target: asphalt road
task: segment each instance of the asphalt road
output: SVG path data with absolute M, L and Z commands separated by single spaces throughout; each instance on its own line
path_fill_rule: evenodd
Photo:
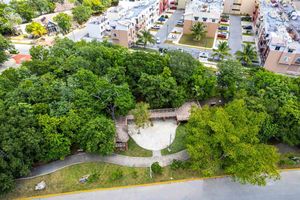
M 229 45 L 231 49 L 231 54 L 235 54 L 238 51 L 242 49 L 242 34 L 241 21 L 241 17 L 239 16 L 230 15 L 230 30 L 229 41 Z
M 177 183 L 156 185 L 152 186 L 144 186 L 120 189 L 96 191 L 52 197 L 44 198 L 35 198 L 37 199 L 60 200 L 116 200 L 124 199 L 133 200 L 300 200 L 300 170 L 297 171 L 287 171 L 282 173 L 281 180 L 275 182 L 271 181 L 264 187 L 248 185 L 242 185 L 232 181 L 228 178 L 211 179 L 203 180 L 199 180 Z
M 17 50 L 18 50 L 20 54 L 29 54 L 29 50 L 31 49 L 32 45 L 26 44 L 13 44 Z
M 162 44 L 167 38 L 167 37 L 171 32 L 176 25 L 177 23 L 182 17 L 184 13 L 184 11 L 180 10 L 176 10 L 170 18 L 171 19 L 168 19 L 164 25 L 160 28 L 155 36 L 155 37 L 159 37 Z

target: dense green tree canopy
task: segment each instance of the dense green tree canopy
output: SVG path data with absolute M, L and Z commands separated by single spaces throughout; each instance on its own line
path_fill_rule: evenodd
M 87 21 L 90 17 L 92 13 L 92 9 L 91 8 L 86 6 L 80 5 L 81 6 L 76 6 L 78 7 L 73 8 L 72 12 L 73 16 L 73 18 L 77 23 L 82 24 Z
M 265 184 L 267 178 L 277 179 L 279 175 L 277 171 L 277 164 L 279 157 L 274 147 L 264 144 L 260 144 L 258 135 L 262 125 L 267 116 L 263 113 L 259 113 L 248 110 L 243 100 L 235 100 L 223 108 L 213 108 L 205 107 L 202 109 L 194 109 L 186 128 L 188 133 L 187 142 L 187 149 L 191 157 L 192 168 L 205 175 L 214 175 L 218 170 L 223 170 L 227 173 L 233 176 L 233 178 L 243 183 L 249 183 L 261 185 Z
M 72 23 L 71 19 L 72 20 L 71 16 L 65 13 L 60 13 L 56 15 L 53 19 L 57 24 L 59 28 L 60 28 L 62 33 L 65 34 L 69 32 L 71 28 L 72 24 Z

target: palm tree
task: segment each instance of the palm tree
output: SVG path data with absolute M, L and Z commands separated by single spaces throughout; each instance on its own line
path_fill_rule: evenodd
M 148 43 L 154 44 L 155 42 L 155 40 L 153 36 L 149 31 L 143 30 L 139 35 L 138 33 L 138 38 L 137 43 L 142 43 L 144 47 L 145 49 Z
M 227 42 L 225 41 L 221 41 L 223 42 L 220 42 L 217 49 L 213 49 L 213 52 L 215 52 L 211 55 L 215 58 L 216 57 L 222 60 L 227 56 L 232 55 L 228 52 L 231 50 Z
M 194 40 L 199 41 L 204 37 L 205 37 L 206 33 L 207 33 L 206 29 L 206 25 L 205 27 L 204 23 L 200 22 L 197 22 L 197 23 L 193 25 L 191 29 L 193 37 L 194 37 Z
M 40 37 L 48 33 L 47 32 L 47 31 L 44 26 L 37 22 L 32 22 L 32 23 L 26 26 L 26 31 L 31 34 L 34 36 L 32 37 Z
M 236 54 L 236 58 L 240 61 L 247 66 L 249 66 L 253 63 L 251 62 L 257 59 L 257 53 L 255 48 L 252 44 L 248 43 L 247 44 L 243 46 L 243 50 L 241 51 L 237 51 Z

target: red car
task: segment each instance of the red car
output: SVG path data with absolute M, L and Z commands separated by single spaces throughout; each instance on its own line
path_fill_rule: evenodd
M 222 34 L 218 34 L 217 37 L 222 39 L 226 39 L 228 37 L 226 35 Z
M 228 20 L 223 18 L 219 21 L 224 22 L 228 22 Z

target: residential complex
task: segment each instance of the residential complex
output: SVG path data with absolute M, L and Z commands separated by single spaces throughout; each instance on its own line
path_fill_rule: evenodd
M 221 15 L 223 12 L 223 0 L 215 0 L 211 1 L 203 0 L 196 0 L 194 1 L 187 1 L 186 4 L 185 12 L 184 17 L 184 22 L 183 33 L 186 34 L 191 34 L 191 29 L 193 25 L 194 24 L 198 22 L 202 22 L 206 25 L 207 29 L 207 37 L 215 38 L 218 28 Z
M 224 0 L 224 13 L 228 14 L 241 15 L 253 15 L 254 10 L 255 11 L 257 3 L 256 4 L 257 0 Z
M 149 29 L 153 25 L 154 21 L 158 19 L 160 14 L 166 9 L 167 0 L 159 1 L 161 0 L 145 0 L 141 1 L 121 1 L 117 7 L 113 7 L 107 10 L 105 14 L 101 16 L 97 19 L 91 22 L 87 25 L 87 29 L 90 36 L 88 37 L 102 40 L 106 38 L 116 44 L 121 45 L 125 47 L 129 47 L 133 45 L 137 40 L 137 35 L 140 30 Z
M 272 1 L 261 0 L 254 15 L 254 25 L 256 30 L 258 50 L 259 50 L 261 61 L 265 68 L 268 70 L 279 73 L 295 75 L 300 75 L 300 19 L 299 12 L 300 14 L 299 6 L 299 2 L 286 1 L 286 3 L 282 3 L 279 1 L 272 0 Z

